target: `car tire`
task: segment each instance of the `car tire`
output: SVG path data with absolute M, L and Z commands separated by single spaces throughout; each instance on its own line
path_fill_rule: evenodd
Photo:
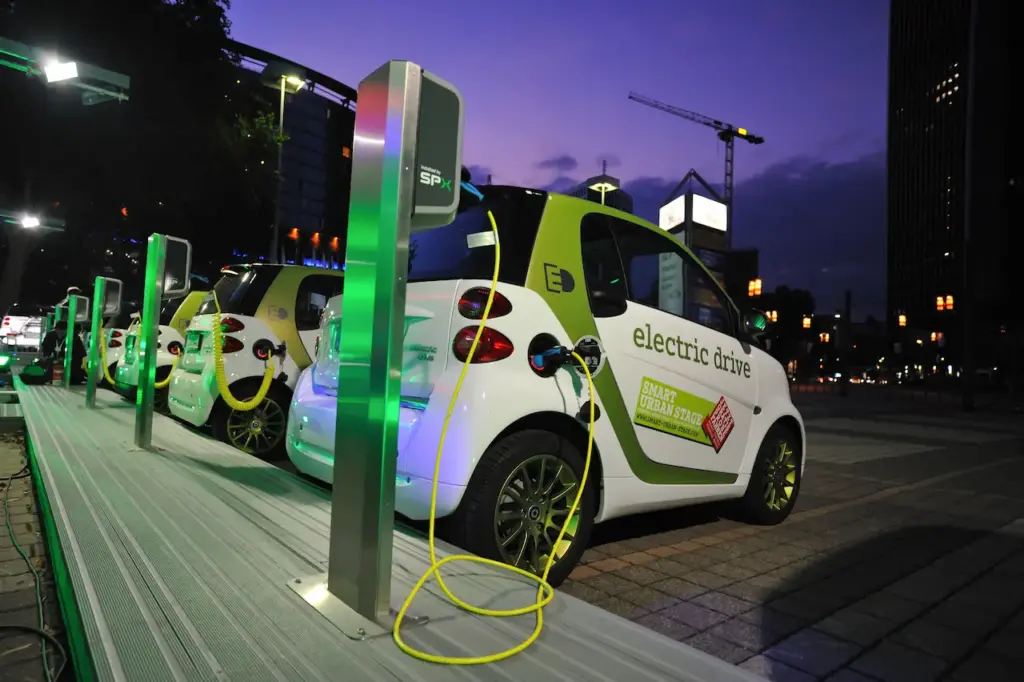
M 514 552 L 520 557 L 519 567 L 539 574 L 578 491 L 578 482 L 583 478 L 584 456 L 569 440 L 553 432 L 538 430 L 526 430 L 505 437 L 490 446 L 478 463 L 457 511 L 442 523 L 443 532 L 454 544 L 483 557 L 511 564 L 515 563 Z M 584 489 L 576 519 L 576 528 L 569 546 L 551 568 L 547 581 L 553 586 L 561 584 L 577 565 L 589 541 L 597 508 L 594 480 L 588 480 Z M 520 533 L 515 535 L 517 519 L 498 522 L 499 504 L 509 509 L 525 505 L 529 506 L 511 513 L 523 515 Z M 539 492 L 526 491 L 524 474 L 532 482 L 542 463 L 547 477 L 538 484 Z M 529 499 L 519 504 L 506 494 L 510 486 L 529 494 Z M 568 480 L 576 480 L 577 486 L 552 503 L 551 497 L 556 495 L 556 489 L 563 491 Z M 542 500 L 543 487 L 552 485 L 551 495 Z M 511 541 L 513 550 L 502 549 L 502 538 Z M 545 542 L 542 527 L 546 530 L 548 552 L 543 552 Z M 528 560 L 530 555 L 544 558 L 533 563 Z M 534 523 L 538 533 L 531 533 L 527 528 Z M 566 467 L 568 471 L 558 469 L 559 465 Z M 524 483 L 522 487 L 516 487 L 516 482 Z M 532 552 L 539 545 L 541 552 Z
M 236 413 L 221 398 L 218 402 L 210 421 L 211 429 L 214 437 L 238 449 L 264 460 L 278 460 L 286 457 L 286 439 L 287 417 L 291 399 L 291 392 L 285 387 L 275 382 L 271 385 L 262 404 L 252 411 L 245 413 Z M 237 433 L 235 426 L 240 422 L 243 414 L 259 418 L 261 411 L 265 417 L 270 417 L 272 413 L 280 417 L 274 419 L 279 435 L 273 443 L 253 447 L 252 443 L 261 441 L 250 441 L 250 446 L 243 447 L 244 443 L 232 437 L 232 433 Z M 257 394 L 260 382 L 256 380 L 242 380 L 231 387 L 232 394 L 240 400 L 247 401 Z
M 755 460 L 746 492 L 740 502 L 741 512 L 747 521 L 756 525 L 777 525 L 789 516 L 798 498 L 802 479 L 802 464 L 803 452 L 799 437 L 794 430 L 784 424 L 775 424 L 768 432 L 762 442 Z

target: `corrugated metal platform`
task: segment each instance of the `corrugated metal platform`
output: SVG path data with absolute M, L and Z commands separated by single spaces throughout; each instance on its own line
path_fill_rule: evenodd
M 640 682 L 646 680 L 754 681 L 760 678 L 561 593 L 545 612 L 545 629 L 540 641 L 523 654 L 502 663 L 470 668 L 451 668 L 419 662 L 401 653 L 389 636 L 362 642 L 349 640 L 287 587 L 289 580 L 323 571 L 327 562 L 330 495 L 282 471 L 157 415 L 154 425 L 155 452 L 135 450 L 131 444 L 134 407 L 101 390 L 98 395 L 99 410 L 86 410 L 81 391 L 18 386 L 32 455 L 57 542 L 51 542 L 54 565 L 65 568 L 67 584 L 61 594 L 79 678 L 136 682 L 231 680 L 258 681 L 508 680 Z M 532 630 L 533 618 L 485 619 L 458 611 L 428 588 L 416 603 L 416 614 L 430 616 L 428 624 L 409 628 L 405 636 L 411 645 L 456 657 L 500 651 L 521 641 Z M 451 568 L 451 586 L 466 600 L 499 609 L 530 602 L 535 587 L 476 565 Z M 396 531 L 393 594 L 397 606 L 427 566 L 424 540 Z

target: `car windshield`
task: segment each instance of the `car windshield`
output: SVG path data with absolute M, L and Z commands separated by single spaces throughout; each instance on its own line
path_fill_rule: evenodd
M 510 187 L 482 186 L 483 201 L 464 191 L 460 200 L 460 211 L 454 220 L 446 226 L 417 233 L 410 238 L 409 269 L 409 282 L 467 279 L 492 279 L 494 263 L 494 250 L 486 247 L 493 245 L 492 228 L 487 213 L 491 211 L 497 225 L 501 248 L 501 265 L 499 277 L 503 282 L 521 286 L 525 283 L 533 248 L 547 196 L 545 192 Z
M 38 317 L 45 316 L 50 310 L 43 306 L 37 304 L 15 303 L 9 309 L 6 316 L 13 317 Z

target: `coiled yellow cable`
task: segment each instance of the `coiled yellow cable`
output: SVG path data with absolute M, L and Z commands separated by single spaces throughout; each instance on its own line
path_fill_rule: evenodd
M 231 392 L 225 374 L 222 347 L 223 332 L 221 326 L 221 311 L 215 290 L 211 291 L 215 308 L 213 319 L 214 365 L 216 382 L 222 399 L 231 409 L 241 412 L 252 411 L 262 403 L 271 386 L 274 376 L 274 368 L 269 357 L 266 362 L 264 376 L 256 395 L 252 398 L 245 401 L 237 399 Z
M 174 360 L 173 359 L 170 371 L 164 380 L 154 383 L 154 388 L 159 390 L 167 387 L 171 381 L 172 375 L 178 363 L 180 356 L 175 355 Z
M 474 665 L 491 663 L 507 659 L 525 650 L 537 640 L 543 630 L 543 608 L 553 600 L 555 590 L 547 581 L 556 554 L 554 549 L 561 545 L 569 524 L 577 513 L 588 478 L 592 458 L 596 395 L 591 374 L 582 357 L 573 351 L 572 356 L 585 371 L 591 398 L 587 449 L 583 472 L 577 494 L 540 576 L 526 570 L 497 561 L 472 555 L 450 555 L 439 560 L 436 553 L 435 538 L 437 495 L 442 454 L 449 424 L 462 385 L 486 324 L 497 287 L 500 263 L 500 249 L 496 221 L 489 210 L 488 216 L 495 239 L 495 264 L 491 286 L 480 324 L 457 381 L 443 422 L 435 459 L 430 506 L 428 543 L 431 566 L 416 583 L 398 612 L 394 623 L 393 636 L 396 645 L 407 654 L 423 661 L 446 665 Z M 416 596 L 431 576 L 436 577 L 438 585 L 450 601 L 459 608 L 471 613 L 487 617 L 511 617 L 535 613 L 535 626 L 530 636 L 519 644 L 506 650 L 486 655 L 470 657 L 452 657 L 429 653 L 414 648 L 405 642 L 400 633 L 402 621 Z M 513 572 L 538 583 L 537 602 L 524 607 L 506 610 L 486 609 L 468 603 L 456 596 L 445 583 L 440 571 L 442 565 L 456 561 L 479 563 Z
M 106 349 L 108 341 L 106 339 L 106 333 L 104 329 L 103 338 L 99 345 L 100 347 L 100 363 L 102 367 L 103 378 L 112 386 L 116 386 L 116 381 L 110 374 L 108 364 L 106 360 Z

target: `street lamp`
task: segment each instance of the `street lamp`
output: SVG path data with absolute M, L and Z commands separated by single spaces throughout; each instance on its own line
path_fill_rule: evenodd
M 78 77 L 78 68 L 76 62 L 61 62 L 56 60 L 52 60 L 45 64 L 43 70 L 48 83 L 54 83 L 74 79 Z
M 286 94 L 295 94 L 306 86 L 305 71 L 298 66 L 276 61 L 270 61 L 264 68 L 261 74 L 262 83 L 279 91 L 278 134 L 277 177 L 275 211 L 275 217 L 272 232 L 269 259 L 272 264 L 279 261 L 279 238 L 282 215 L 281 197 L 283 184 L 282 168 L 283 160 L 284 112 L 285 113 Z
M 23 228 L 30 229 L 39 227 L 41 223 L 38 216 L 27 215 L 22 217 L 20 223 Z

